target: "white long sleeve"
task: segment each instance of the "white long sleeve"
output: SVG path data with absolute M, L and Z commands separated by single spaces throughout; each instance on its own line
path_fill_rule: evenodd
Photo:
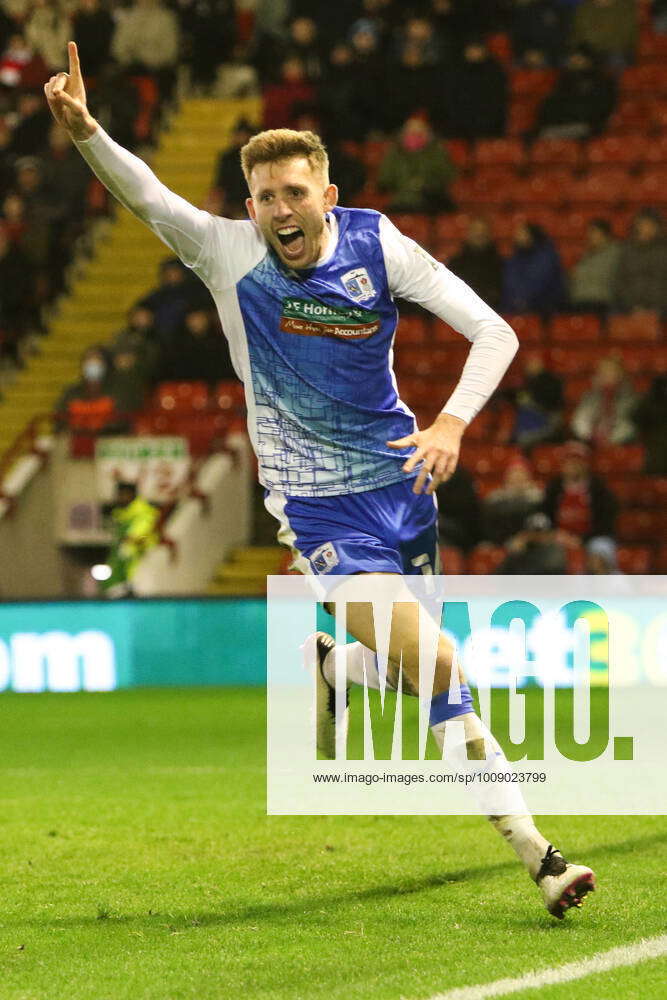
M 390 290 L 394 295 L 419 304 L 441 319 L 471 342 L 471 349 L 456 388 L 442 410 L 469 423 L 493 393 L 509 366 L 519 346 L 517 337 L 508 324 L 467 285 L 411 239 L 401 234 L 388 218 L 382 217 L 380 225 L 380 236 Z
M 77 148 L 99 179 L 117 200 L 142 221 L 189 267 L 193 269 L 212 290 L 217 291 L 230 287 L 266 252 L 266 246 L 254 222 L 222 219 L 197 208 L 162 184 L 145 162 L 115 142 L 100 126 L 89 140 L 76 142 Z

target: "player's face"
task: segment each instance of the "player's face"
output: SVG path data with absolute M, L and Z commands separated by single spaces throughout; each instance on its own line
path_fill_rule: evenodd
M 252 171 L 250 182 L 251 197 L 246 203 L 250 217 L 256 222 L 268 242 L 284 264 L 293 269 L 313 268 L 326 247 L 325 214 L 336 205 L 338 192 L 335 185 L 327 185 L 323 176 L 312 169 L 307 157 L 295 157 L 290 159 L 256 165 Z

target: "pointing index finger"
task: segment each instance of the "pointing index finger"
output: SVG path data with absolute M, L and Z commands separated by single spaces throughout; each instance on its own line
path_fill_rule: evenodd
M 81 77 L 81 72 L 77 46 L 74 41 L 69 41 L 68 44 L 69 68 L 69 72 L 71 76 L 76 76 Z

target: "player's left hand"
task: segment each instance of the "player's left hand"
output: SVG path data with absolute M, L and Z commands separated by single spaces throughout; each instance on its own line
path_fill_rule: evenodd
M 413 488 L 415 494 L 427 493 L 431 495 L 440 484 L 447 481 L 455 471 L 458 461 L 461 438 L 466 427 L 466 422 L 450 414 L 441 413 L 430 427 L 394 441 L 386 442 L 389 447 L 399 449 L 413 446 L 415 450 L 403 466 L 403 471 L 409 474 L 422 459 L 424 464 L 416 479 Z M 426 489 L 423 489 L 430 475 L 432 478 Z

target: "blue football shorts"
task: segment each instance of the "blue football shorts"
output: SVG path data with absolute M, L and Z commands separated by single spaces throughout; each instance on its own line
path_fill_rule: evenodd
M 278 540 L 292 549 L 295 558 L 292 567 L 305 573 L 343 575 L 370 572 L 385 572 L 412 575 L 440 572 L 438 552 L 437 523 L 437 503 L 435 495 L 417 494 L 412 493 L 414 476 L 403 481 L 370 491 L 319 498 L 288 497 L 274 491 L 268 491 L 265 498 L 266 509 L 280 521 Z

